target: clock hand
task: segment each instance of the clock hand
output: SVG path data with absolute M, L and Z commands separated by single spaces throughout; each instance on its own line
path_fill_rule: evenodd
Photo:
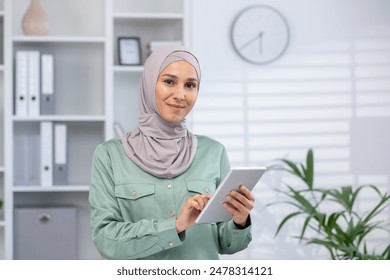
M 265 33 L 261 32 L 260 31 L 259 38 L 259 53 L 262 54 L 263 50 L 263 34 Z
M 243 45 L 237 49 L 241 50 L 252 44 L 253 42 L 260 38 L 261 38 L 261 37 L 263 33 L 264 32 L 261 32 L 258 34 Z

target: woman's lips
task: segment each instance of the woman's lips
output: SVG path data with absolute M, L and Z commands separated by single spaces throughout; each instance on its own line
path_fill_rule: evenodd
M 185 106 L 177 104 L 168 104 L 168 106 L 178 109 L 182 109 L 186 107 Z

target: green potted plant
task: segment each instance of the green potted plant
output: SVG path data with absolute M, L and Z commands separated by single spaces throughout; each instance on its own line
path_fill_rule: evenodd
M 290 205 L 293 210 L 280 221 L 275 234 L 276 237 L 284 226 L 289 222 L 298 217 L 302 217 L 302 226 L 297 237 L 300 243 L 313 244 L 324 247 L 329 253 L 332 259 L 390 259 L 390 244 L 385 244 L 385 248 L 378 252 L 373 249 L 368 249 L 367 238 L 370 233 L 379 230 L 390 232 L 389 221 L 378 220 L 378 215 L 390 206 L 390 194 L 381 192 L 375 185 L 363 185 L 355 188 L 351 186 L 342 186 L 338 188 L 319 188 L 314 186 L 314 159 L 313 150 L 309 148 L 306 158 L 306 163 L 295 163 L 286 159 L 279 160 L 279 164 L 270 167 L 270 169 L 279 169 L 290 173 L 302 182 L 303 187 L 295 188 L 287 183 L 279 191 L 286 200 L 269 203 L 266 207 L 281 203 Z M 375 195 L 376 199 L 371 208 L 363 213 L 356 210 L 358 200 L 364 190 L 371 190 Z

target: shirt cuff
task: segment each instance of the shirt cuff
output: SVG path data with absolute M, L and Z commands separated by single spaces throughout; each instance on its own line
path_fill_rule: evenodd
M 171 218 L 157 221 L 157 232 L 160 242 L 161 247 L 164 249 L 168 249 L 180 246 L 184 243 L 182 241 L 183 235 L 181 239 L 180 237 L 176 230 L 176 219 L 177 218 L 173 217 Z
M 230 221 L 229 219 L 228 223 L 228 227 L 232 232 L 233 236 L 244 236 L 251 232 L 251 223 L 250 218 L 249 218 L 245 227 L 241 227 L 235 224 L 232 218 Z
M 233 222 L 235 227 L 236 227 L 236 228 L 241 230 L 246 228 L 250 226 L 251 226 L 251 219 L 249 215 L 246 221 L 246 224 L 243 226 L 241 226 Z

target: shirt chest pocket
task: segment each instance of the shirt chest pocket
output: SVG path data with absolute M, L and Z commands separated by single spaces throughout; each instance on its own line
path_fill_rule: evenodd
M 192 179 L 194 180 L 186 180 L 187 189 L 190 197 L 196 194 L 208 194 L 212 195 L 215 192 L 216 186 L 213 180 L 196 179 L 198 180 Z
M 155 185 L 147 183 L 131 183 L 127 184 L 115 186 L 115 194 L 116 198 L 121 210 L 123 219 L 127 221 L 135 222 L 141 219 L 152 219 L 156 217 L 155 196 Z

